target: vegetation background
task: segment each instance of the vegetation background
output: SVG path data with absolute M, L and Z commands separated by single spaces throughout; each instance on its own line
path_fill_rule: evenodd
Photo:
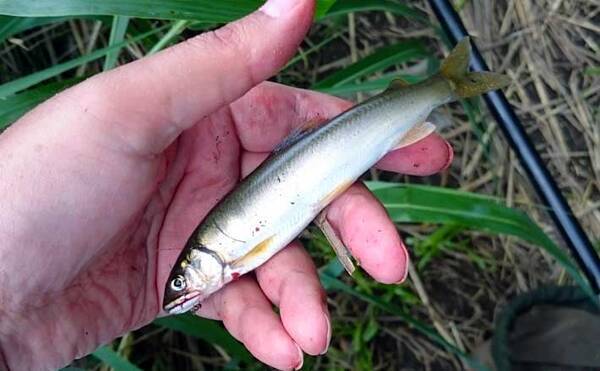
M 333 340 L 327 355 L 307 358 L 303 369 L 404 369 L 445 370 L 481 367 L 468 356 L 492 333 L 495 316 L 513 296 L 545 284 L 582 283 L 580 274 L 558 246 L 562 244 L 507 143 L 479 99 L 454 104 L 442 112 L 449 124 L 441 132 L 453 144 L 456 154 L 452 166 L 442 174 L 422 179 L 373 171 L 364 177 L 388 210 L 411 248 L 412 264 L 408 281 L 399 287 L 377 284 L 359 271 L 353 278 L 344 274 L 323 237 L 310 228 L 303 237 L 319 266 L 333 319 Z M 599 3 L 587 0 L 499 0 L 487 1 L 453 0 L 456 7 L 492 70 L 510 75 L 514 85 L 504 90 L 580 221 L 596 245 L 600 248 L 600 50 Z M 261 0 L 126 0 L 2 1 L 0 8 L 0 38 L 0 131 L 29 109 L 64 88 L 98 72 L 144 56 L 239 17 L 257 7 Z M 319 10 L 314 26 L 294 58 L 273 80 L 286 84 L 318 90 L 360 101 L 384 88 L 393 77 L 401 76 L 413 83 L 435 72 L 448 45 L 426 1 L 362 0 L 318 0 Z M 104 370 L 149 370 L 264 369 L 216 322 L 185 316 L 165 318 L 126 335 L 72 365 L 69 369 Z

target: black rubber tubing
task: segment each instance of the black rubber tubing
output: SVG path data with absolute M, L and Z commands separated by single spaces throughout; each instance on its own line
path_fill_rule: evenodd
M 494 91 L 484 95 L 484 99 L 488 107 L 520 161 L 537 193 L 558 228 L 560 234 L 566 243 L 580 268 L 587 278 L 593 290 L 598 294 L 600 289 L 600 259 L 562 194 L 546 168 L 527 135 L 520 121 L 502 91 Z M 455 44 L 468 35 L 466 30 L 460 18 L 448 0 L 429 0 L 431 7 L 451 42 Z M 485 71 L 489 70 L 477 47 L 472 44 L 471 67 L 474 71 Z

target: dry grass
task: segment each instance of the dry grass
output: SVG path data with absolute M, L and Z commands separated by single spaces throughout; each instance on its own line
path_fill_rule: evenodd
M 596 245 L 600 238 L 600 77 L 585 70 L 600 65 L 599 28 L 600 4 L 593 0 L 516 0 L 472 1 L 464 0 L 460 14 L 492 69 L 509 74 L 515 82 L 506 92 L 544 160 L 585 229 Z M 563 283 L 566 277 L 560 266 L 538 249 L 510 238 L 495 238 L 475 233 L 462 232 L 445 242 L 441 253 L 422 269 L 412 267 L 406 289 L 418 304 L 409 306 L 412 314 L 435 327 L 444 338 L 469 353 L 492 332 L 495 315 L 512 296 L 545 283 Z M 357 364 L 370 365 L 376 369 L 462 369 L 462 362 L 406 326 L 403 321 L 341 294 L 329 297 L 336 335 L 329 355 L 315 361 L 312 367 L 355 368 Z M 442 133 L 453 144 L 456 153 L 452 168 L 443 174 L 423 180 L 401 177 L 406 181 L 423 181 L 501 197 L 509 205 L 525 209 L 553 237 L 558 238 L 554 227 L 539 203 L 524 173 L 502 134 L 485 109 L 475 121 L 467 119 L 462 107 L 455 105 L 450 108 L 453 124 Z M 363 13 L 350 16 L 346 25 L 332 27 L 316 25 L 307 39 L 315 45 L 336 30 L 341 34 L 335 41 L 278 77 L 282 82 L 305 87 L 336 69 L 347 65 L 383 46 L 411 37 L 423 37 L 430 41 L 431 50 L 441 50 L 442 46 L 431 27 L 381 13 Z M 0 81 L 27 74 L 79 52 L 84 52 L 98 45 L 106 45 L 108 33 L 96 22 L 87 20 L 52 25 L 12 40 L 0 52 Z M 173 345 L 172 351 L 196 369 L 220 367 L 225 363 L 218 350 L 209 355 L 200 354 L 197 343 L 156 327 L 136 335 L 132 347 L 160 348 L 164 343 Z M 379 322 L 379 332 L 360 349 L 356 349 L 352 329 L 365 318 L 365 313 Z M 432 226 L 401 226 L 402 233 L 415 244 L 435 231 Z M 122 60 L 135 59 L 143 55 L 144 45 L 134 44 L 123 53 Z M 80 75 L 101 69 L 99 61 L 77 71 Z M 433 16 L 425 1 L 413 1 L 414 5 Z M 422 65 L 404 66 L 409 70 L 420 70 Z M 391 176 L 373 172 L 372 177 Z
M 509 74 L 514 82 L 507 95 L 545 162 L 589 236 L 597 245 L 600 238 L 600 78 L 586 71 L 600 64 L 599 25 L 600 3 L 582 0 L 503 0 L 482 2 L 466 0 L 460 14 L 492 70 Z M 509 238 L 491 238 L 463 232 L 456 240 L 466 242 L 467 250 L 448 249 L 421 271 L 411 268 L 408 285 L 424 305 L 412 307 L 413 313 L 433 324 L 443 337 L 465 351 L 471 351 L 492 333 L 495 315 L 512 296 L 547 283 L 563 283 L 566 278 L 561 268 L 540 250 Z M 477 135 L 461 107 L 453 107 L 453 125 L 443 133 L 454 146 L 456 154 L 452 168 L 446 173 L 425 181 L 504 198 L 507 205 L 523 208 L 554 238 L 559 239 L 554 226 L 542 207 L 517 160 L 500 130 L 484 108 L 478 124 L 483 133 Z M 356 14 L 349 19 L 349 30 L 343 35 L 346 45 L 344 56 L 324 60 L 312 70 L 325 74 L 331 69 L 346 65 L 382 46 L 410 37 L 428 37 L 439 51 L 441 46 L 430 28 L 403 20 L 388 14 Z M 409 367 L 428 369 L 459 369 L 464 367 L 459 361 L 404 326 L 399 319 L 379 316 L 384 328 L 371 347 L 375 355 L 375 364 L 387 369 Z M 417 237 L 427 235 L 432 228 L 402 227 L 404 234 Z M 490 263 L 482 269 L 476 266 L 473 254 Z M 348 307 L 338 301 L 336 316 L 343 317 Z M 414 2 L 436 20 L 425 1 Z M 344 350 L 344 343 L 336 346 Z

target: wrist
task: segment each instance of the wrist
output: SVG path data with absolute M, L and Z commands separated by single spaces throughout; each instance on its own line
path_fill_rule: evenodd
M 71 353 L 76 346 L 65 341 L 57 343 L 53 341 L 56 336 L 65 339 L 75 338 L 69 327 L 69 323 L 54 316 L 49 320 L 42 317 L 39 312 L 53 311 L 52 306 L 47 306 L 42 309 L 27 310 L 22 308 L 17 312 L 10 312 L 6 315 L 1 315 L 0 326 L 0 371 L 11 370 L 55 370 L 62 367 L 75 358 Z M 58 333 L 54 332 L 55 327 L 62 330 Z
M 6 358 L 4 355 L 2 344 L 0 342 L 0 370 L 5 370 L 9 371 L 9 370 Z

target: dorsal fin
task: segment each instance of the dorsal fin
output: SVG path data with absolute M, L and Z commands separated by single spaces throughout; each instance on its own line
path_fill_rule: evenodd
M 396 78 L 392 80 L 386 90 L 387 91 L 392 91 L 404 88 L 411 85 L 408 82 L 401 78 Z
M 282 150 L 294 144 L 311 132 L 318 128 L 323 121 L 323 119 L 319 118 L 315 118 L 308 121 L 300 126 L 295 128 L 274 148 L 273 152 L 277 152 Z
M 468 72 L 471 49 L 470 38 L 468 37 L 463 38 L 443 61 L 440 67 L 440 74 L 450 80 L 459 80 L 465 77 Z

